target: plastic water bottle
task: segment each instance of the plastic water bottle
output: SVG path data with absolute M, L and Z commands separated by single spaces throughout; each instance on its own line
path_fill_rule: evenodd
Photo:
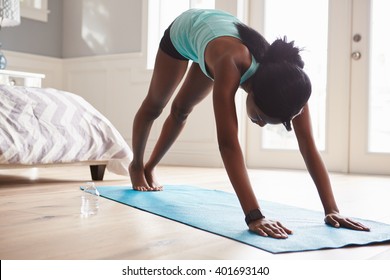
M 84 190 L 81 197 L 81 216 L 84 217 L 89 217 L 97 214 L 99 206 L 99 197 L 100 195 L 98 191 L 95 186 L 94 182 L 87 182 L 84 188 Z

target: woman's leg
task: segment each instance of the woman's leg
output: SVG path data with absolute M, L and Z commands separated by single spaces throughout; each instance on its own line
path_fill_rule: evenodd
M 154 174 L 154 169 L 175 141 L 184 127 L 187 118 L 196 104 L 202 101 L 211 91 L 213 83 L 209 78 L 204 75 L 197 63 L 193 63 L 182 86 L 179 91 L 172 104 L 171 111 L 164 124 L 159 138 L 149 160 L 145 166 L 145 175 L 148 182 L 149 186 L 156 188 L 161 188 L 161 187 L 156 180 Z
M 182 79 L 187 69 L 188 61 L 178 60 L 173 58 L 162 51 L 158 50 L 153 74 L 148 93 L 137 113 L 134 119 L 132 139 L 133 160 L 129 167 L 130 178 L 134 189 L 139 190 L 155 190 L 150 186 L 149 186 L 145 177 L 144 166 L 144 155 L 146 143 L 149 136 L 152 125 L 155 119 L 159 116 L 171 97 L 174 91 Z

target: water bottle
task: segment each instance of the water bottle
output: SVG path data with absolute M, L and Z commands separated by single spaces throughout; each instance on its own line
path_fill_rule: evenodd
M 81 216 L 84 217 L 89 217 L 97 214 L 99 206 L 99 197 L 100 195 L 98 191 L 95 186 L 94 182 L 87 182 L 85 185 L 83 192 L 81 196 Z

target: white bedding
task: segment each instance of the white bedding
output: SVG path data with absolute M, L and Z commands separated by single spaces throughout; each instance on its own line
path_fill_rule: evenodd
M 113 125 L 91 105 L 79 96 L 71 93 L 49 88 L 31 88 L 0 85 L 0 165 L 7 164 L 14 164 L 28 165 L 74 163 L 93 161 L 107 161 L 107 170 L 122 175 L 128 175 L 128 165 L 132 157 L 132 152 L 123 138 Z

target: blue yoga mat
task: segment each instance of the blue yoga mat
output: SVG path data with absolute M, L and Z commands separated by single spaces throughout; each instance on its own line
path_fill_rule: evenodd
M 263 212 L 266 217 L 278 220 L 294 232 L 286 239 L 276 239 L 259 236 L 250 232 L 244 221 L 244 216 L 237 198 L 234 194 L 216 190 L 205 189 L 189 186 L 172 185 L 164 187 L 164 192 L 141 192 L 132 190 L 130 186 L 111 186 L 97 187 L 101 196 L 181 223 L 225 237 L 247 244 L 272 253 L 282 253 L 344 247 L 350 245 L 365 245 L 390 241 L 390 225 L 368 220 L 356 219 L 371 228 L 371 232 L 361 232 L 342 228 L 338 229 L 328 226 L 323 222 L 324 216 L 322 212 L 314 211 L 267 201 L 259 201 Z

